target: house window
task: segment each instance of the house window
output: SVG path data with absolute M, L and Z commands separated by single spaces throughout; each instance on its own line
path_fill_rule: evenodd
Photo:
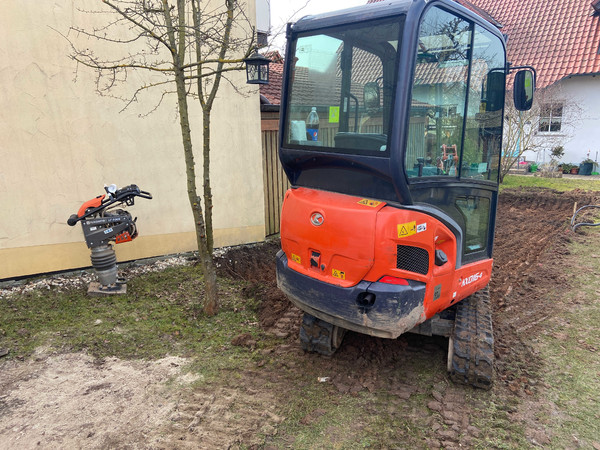
M 559 132 L 561 128 L 563 112 L 563 104 L 559 103 L 549 103 L 541 106 L 540 114 L 539 131 L 542 132 Z

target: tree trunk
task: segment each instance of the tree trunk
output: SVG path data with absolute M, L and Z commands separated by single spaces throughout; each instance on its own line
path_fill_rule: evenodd
M 203 193 L 205 212 L 205 217 L 207 233 L 207 249 L 212 254 L 214 243 L 212 212 L 213 208 L 213 203 L 210 179 L 210 125 L 211 111 L 208 107 L 204 107 L 203 110 L 203 188 L 204 192 Z
M 189 119 L 186 88 L 183 71 L 177 71 L 175 76 L 176 81 L 180 120 L 186 168 L 188 197 L 191 205 L 195 224 L 197 242 L 199 253 L 199 259 L 203 272 L 205 284 L 205 292 L 206 296 L 204 306 L 204 311 L 208 316 L 216 314 L 217 310 L 217 300 L 218 294 L 216 278 L 216 270 L 212 258 L 212 253 L 209 249 L 207 244 L 206 227 L 202 210 L 201 200 L 197 193 L 195 167 Z
M 177 0 L 177 13 L 178 23 L 177 30 L 173 25 L 170 9 L 167 0 L 162 0 L 168 39 L 173 60 L 174 73 L 178 102 L 179 114 L 186 168 L 188 198 L 193 212 L 200 263 L 203 271 L 205 286 L 205 295 L 204 312 L 208 315 L 214 315 L 217 311 L 217 295 L 216 271 L 212 258 L 212 253 L 208 250 L 205 225 L 200 198 L 197 192 L 195 168 L 187 99 L 188 94 L 185 79 L 185 73 L 183 69 L 185 54 L 185 0 Z

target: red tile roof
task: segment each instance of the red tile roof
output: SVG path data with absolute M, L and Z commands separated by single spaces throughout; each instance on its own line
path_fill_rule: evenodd
M 456 0 L 467 8 L 469 2 L 487 12 L 503 25 L 502 32 L 508 35 L 508 59 L 515 65 L 529 64 L 536 68 L 538 75 L 538 87 L 545 87 L 571 75 L 579 75 L 600 73 L 600 16 L 593 14 L 592 0 Z
M 594 13 L 593 0 L 454 0 L 498 26 L 501 23 L 501 31 L 508 36 L 507 49 L 509 61 L 515 65 L 531 65 L 536 68 L 538 76 L 537 85 L 541 88 L 548 86 L 568 76 L 600 73 L 600 15 Z M 383 0 L 368 0 L 368 3 L 375 3 Z
M 279 52 L 270 52 L 264 55 L 273 61 L 269 65 L 269 84 L 265 85 L 260 85 L 260 94 L 267 98 L 270 103 L 276 105 L 280 104 L 283 76 L 283 67 L 284 69 L 283 59 Z

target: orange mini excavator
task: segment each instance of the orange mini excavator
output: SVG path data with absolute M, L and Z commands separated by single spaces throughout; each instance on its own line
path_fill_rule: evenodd
M 512 67 L 506 60 L 505 41 L 498 28 L 451 0 L 403 0 L 382 2 L 318 16 L 309 16 L 288 27 L 280 127 L 279 158 L 292 186 L 285 195 L 281 221 L 281 250 L 277 256 L 278 287 L 305 313 L 299 335 L 304 350 L 330 355 L 339 348 L 346 330 L 393 339 L 406 332 L 449 337 L 448 367 L 452 380 L 490 389 L 493 373 L 493 338 L 488 286 L 492 270 L 492 252 L 498 189 L 506 76 L 517 68 L 513 83 L 515 108 L 526 111 L 532 105 L 536 74 L 532 67 Z

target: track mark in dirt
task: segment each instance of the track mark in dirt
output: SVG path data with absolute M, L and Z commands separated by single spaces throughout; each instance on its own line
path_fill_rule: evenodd
M 302 313 L 299 309 L 292 305 L 290 305 L 281 317 L 275 320 L 273 326 L 267 329 L 268 332 L 280 338 L 287 338 L 291 336 L 295 338 L 299 332 Z
M 277 426 L 286 419 L 273 412 L 278 402 L 276 390 L 268 390 L 263 387 L 267 381 L 260 372 L 253 371 L 245 371 L 240 378 L 245 381 L 237 386 L 223 386 L 212 389 L 208 388 L 196 389 L 178 402 L 170 418 L 171 423 L 164 432 L 165 439 L 160 442 L 160 448 L 194 449 L 199 448 L 230 448 L 242 445 L 251 447 L 260 445 L 264 440 L 263 436 L 271 436 L 277 434 Z
M 482 432 L 479 429 L 471 424 L 471 420 L 472 410 L 465 397 L 464 387 L 454 385 L 448 381 L 442 381 L 435 384 L 432 391 L 433 400 L 429 401 L 427 404 L 428 409 L 433 412 L 437 420 L 433 422 L 431 428 L 433 432 L 433 436 L 427 440 L 428 448 L 457 448 L 471 445 L 474 438 L 478 438 Z
M 594 204 L 600 200 L 597 193 L 577 190 L 563 193 L 547 189 L 530 188 L 505 191 L 499 197 L 494 255 L 494 269 L 490 286 L 493 311 L 496 362 L 498 377 L 507 384 L 513 393 L 533 392 L 539 366 L 539 361 L 528 342 L 555 312 L 552 304 L 547 301 L 548 295 L 563 292 L 569 284 L 567 277 L 559 267 L 569 253 L 567 245 L 574 236 L 568 226 L 575 205 Z M 510 368 L 519 367 L 519 372 Z

